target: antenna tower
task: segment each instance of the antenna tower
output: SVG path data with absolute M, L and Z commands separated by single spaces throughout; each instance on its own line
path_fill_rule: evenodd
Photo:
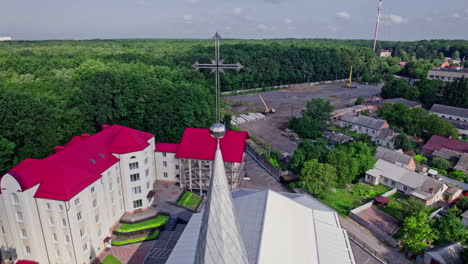
M 374 37 L 373 48 L 374 54 L 376 50 L 376 48 L 377 39 L 379 28 L 380 20 L 382 8 L 382 0 L 379 0 L 379 3 L 377 15 L 377 20 L 375 30 Z

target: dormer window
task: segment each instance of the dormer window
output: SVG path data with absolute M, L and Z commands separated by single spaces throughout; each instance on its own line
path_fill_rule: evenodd
M 133 156 L 129 159 L 135 159 L 137 157 Z
M 105 155 L 101 153 L 98 153 L 98 154 L 101 158 L 105 158 Z
M 93 159 L 89 159 L 89 161 L 93 164 L 95 164 L 97 162 Z

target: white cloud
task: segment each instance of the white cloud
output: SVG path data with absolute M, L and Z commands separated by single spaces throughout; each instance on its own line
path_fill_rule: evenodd
M 291 24 L 293 21 L 289 18 L 284 18 L 283 20 L 285 24 Z
M 242 13 L 242 9 L 238 7 L 237 8 L 233 8 L 232 10 L 232 14 L 237 16 L 241 14 Z
M 265 31 L 269 28 L 264 24 L 258 24 L 257 27 L 259 29 L 262 31 Z
M 454 13 L 454 15 L 453 13 L 451 17 L 454 18 L 459 18 L 462 16 L 458 13 Z
M 331 31 L 334 32 L 338 31 L 338 27 L 330 25 L 326 27 L 329 28 L 327 29 Z
M 193 16 L 191 15 L 184 15 L 183 18 L 185 23 L 188 24 L 192 24 L 193 22 Z
M 385 15 L 385 13 L 382 17 L 384 23 L 393 24 L 400 24 L 407 23 L 408 21 L 408 19 L 402 16 L 394 14 L 391 14 Z
M 346 11 L 342 11 L 337 13 L 336 12 L 336 16 L 341 19 L 348 20 L 350 20 L 352 18 L 351 14 Z
M 200 0 L 185 0 L 185 2 L 192 4 L 196 4 L 200 2 Z

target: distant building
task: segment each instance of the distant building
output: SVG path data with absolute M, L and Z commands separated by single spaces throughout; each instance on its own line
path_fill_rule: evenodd
M 462 264 L 464 263 L 462 259 L 461 254 L 464 249 L 460 242 L 455 243 L 439 247 L 426 251 L 424 255 L 424 263 L 427 264 Z
M 380 159 L 384 160 L 398 166 L 405 168 L 409 170 L 414 171 L 416 170 L 416 163 L 412 156 L 404 154 L 401 150 L 393 150 L 378 146 L 376 152 L 375 159 L 379 160 Z
M 456 127 L 460 129 L 468 129 L 468 109 L 464 108 L 450 106 L 438 104 L 434 104 L 430 110 L 433 113 L 447 121 L 451 123 Z
M 345 135 L 342 133 L 331 131 L 325 131 L 322 137 L 329 143 L 333 145 L 338 144 L 345 144 L 349 143 L 354 140 L 353 139 L 352 137 Z
M 463 153 L 454 167 L 454 169 L 462 171 L 466 173 L 468 173 L 468 153 Z
M 10 37 L 0 37 L 0 41 L 4 41 L 9 42 L 7 41 L 12 41 L 12 38 Z
M 379 57 L 391 57 L 392 55 L 392 54 L 391 50 L 381 50 L 379 54 Z
M 402 61 L 400 61 L 400 63 L 399 61 L 397 65 L 401 67 L 405 67 L 408 62 Z
M 438 151 L 442 149 L 446 149 L 461 153 L 461 154 L 466 153 L 468 153 L 468 142 L 465 142 L 434 135 L 430 139 L 423 147 L 422 149 L 424 154 L 431 156 L 433 156 L 432 155 L 434 151 Z
M 336 122 L 340 120 L 342 116 L 343 116 L 346 114 L 351 114 L 349 113 L 355 114 L 372 110 L 372 107 L 368 105 L 355 105 L 357 106 L 353 106 L 345 108 L 337 109 L 332 112 L 332 122 Z
M 365 181 L 374 185 L 378 185 L 378 184 L 387 186 L 391 188 L 396 188 L 400 191 L 414 198 L 422 201 L 427 205 L 431 205 L 436 202 L 442 200 L 454 200 L 453 196 L 444 196 L 444 192 L 448 189 L 448 186 L 442 182 L 435 179 L 399 166 L 393 164 L 389 162 L 379 159 L 373 169 L 368 170 L 366 173 Z
M 463 77 L 468 78 L 468 69 L 464 69 L 460 70 L 451 69 L 433 68 L 428 71 L 427 79 L 433 80 L 436 79 L 441 80 L 445 82 L 451 82 L 455 80 L 460 79 Z
M 405 99 L 406 98 L 396 98 L 386 99 L 376 100 L 376 97 L 373 97 L 373 100 L 369 100 L 369 101 L 365 103 L 371 107 L 372 107 L 372 112 L 376 112 L 383 104 L 387 102 L 396 103 L 402 103 L 409 107 L 411 109 L 419 107 L 422 107 L 422 104 L 418 102 Z

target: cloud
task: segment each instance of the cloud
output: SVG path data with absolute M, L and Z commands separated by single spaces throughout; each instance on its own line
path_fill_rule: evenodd
M 453 13 L 451 17 L 454 18 L 459 18 L 462 16 L 458 13 L 454 13 L 454 15 Z
M 330 26 L 327 26 L 327 29 L 333 32 L 334 32 L 338 31 L 338 27 L 332 25 L 328 25 Z
M 232 14 L 237 16 L 241 14 L 242 13 L 242 9 L 238 7 L 237 8 L 233 8 L 232 10 Z
M 403 24 L 408 22 L 408 19 L 402 16 L 394 14 L 385 14 L 381 16 L 384 23 L 391 24 Z
M 293 22 L 289 17 L 288 19 L 287 17 L 283 19 L 284 23 L 287 24 L 291 24 Z
M 185 0 L 185 2 L 192 4 L 196 4 L 200 2 L 200 0 Z
M 269 28 L 264 24 L 258 24 L 257 27 L 259 29 L 262 31 L 265 31 Z
M 336 12 L 336 16 L 341 19 L 348 20 L 350 20 L 352 18 L 351 14 L 346 11 L 342 11 L 337 13 Z
M 193 22 L 193 16 L 191 15 L 184 15 L 183 18 L 185 23 L 188 24 L 192 24 Z

